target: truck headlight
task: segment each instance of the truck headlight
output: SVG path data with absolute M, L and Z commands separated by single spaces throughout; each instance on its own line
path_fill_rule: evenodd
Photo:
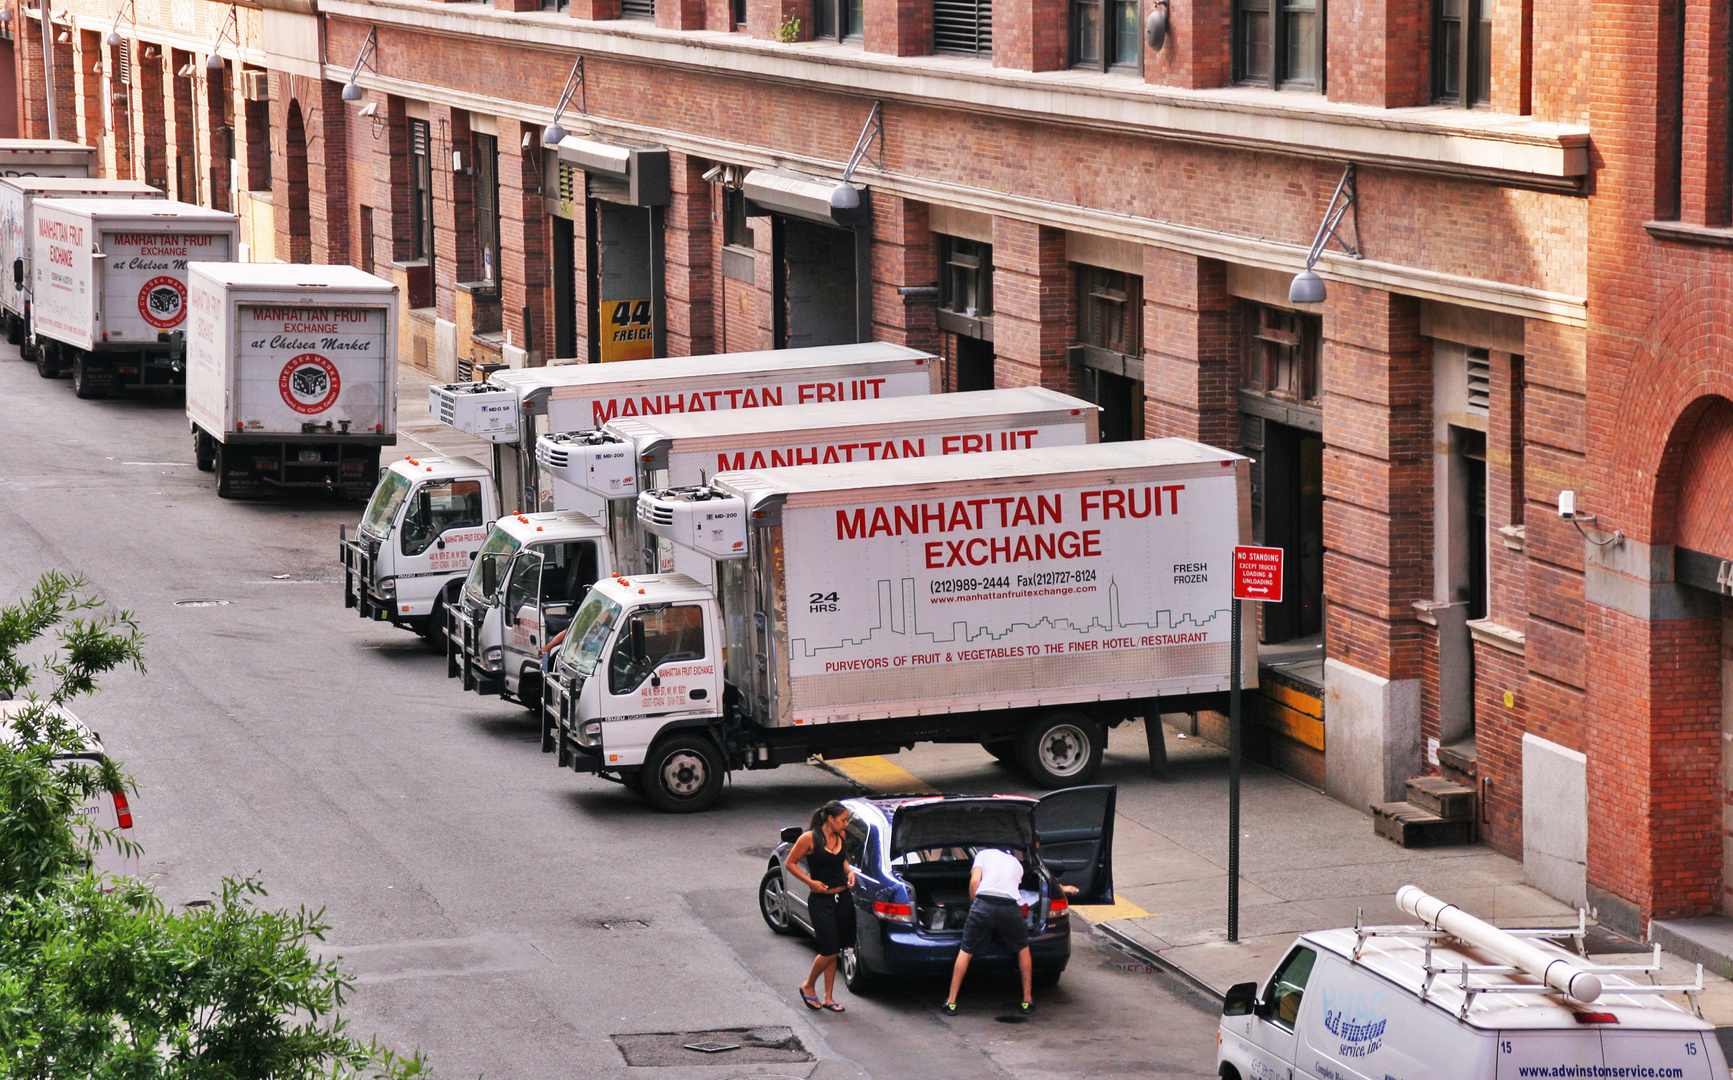
M 387 577 L 379 580 L 377 584 L 377 592 L 381 599 L 390 600 L 395 599 L 396 581 L 395 577 Z
M 501 646 L 493 646 L 484 650 L 482 657 L 484 667 L 491 672 L 501 671 L 503 651 Z
M 577 736 L 577 742 L 586 747 L 593 747 L 599 745 L 601 734 L 601 723 L 597 721 L 591 721 L 582 725 Z

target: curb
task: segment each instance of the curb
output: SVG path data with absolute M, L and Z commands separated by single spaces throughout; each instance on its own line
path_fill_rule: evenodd
M 1115 944 L 1152 965 L 1175 976 L 1194 989 L 1219 1002 L 1224 1000 L 1224 994 L 1182 968 L 1167 960 L 1107 922 L 1092 925 L 1094 929 L 1110 938 Z

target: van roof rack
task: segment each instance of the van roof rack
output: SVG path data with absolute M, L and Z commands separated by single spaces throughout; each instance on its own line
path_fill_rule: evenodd
M 1522 969 L 1508 964 L 1452 963 L 1434 962 L 1433 948 L 1437 942 L 1458 942 L 1471 947 L 1475 944 L 1436 927 L 1403 925 L 1365 925 L 1363 908 L 1357 910 L 1354 932 L 1356 943 L 1350 960 L 1360 964 L 1367 940 L 1374 938 L 1397 938 L 1420 944 L 1423 950 L 1421 1000 L 1428 1000 L 1440 975 L 1449 977 L 1439 985 L 1462 993 L 1458 1016 L 1465 1019 L 1479 994 L 1523 994 L 1569 998 L 1554 987 L 1538 982 L 1493 982 L 1491 976 L 1513 977 L 1529 974 Z M 1573 963 L 1575 970 L 1596 975 L 1648 975 L 1649 983 L 1638 983 L 1624 978 L 1616 985 L 1606 987 L 1605 993 L 1616 995 L 1656 995 L 1683 994 L 1689 1000 L 1693 1013 L 1702 1020 L 1700 996 L 1705 988 L 1702 963 L 1697 964 L 1694 984 L 1663 984 L 1655 982 L 1655 976 L 1661 969 L 1661 947 L 1657 942 L 1650 963 L 1629 965 Z M 1584 945 L 1587 933 L 1586 912 L 1579 908 L 1577 927 L 1501 928 L 1504 933 L 1517 938 L 1550 940 L 1570 939 L 1579 955 L 1586 956 Z

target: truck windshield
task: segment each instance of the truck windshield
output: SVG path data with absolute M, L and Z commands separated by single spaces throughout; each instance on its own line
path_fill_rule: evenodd
M 374 537 L 382 539 L 390 535 L 393 522 L 411 487 L 410 482 L 394 471 L 385 471 L 372 496 L 360 526 L 360 531 Z
M 559 665 L 575 667 L 578 674 L 587 677 L 593 673 L 613 629 L 619 622 L 622 609 L 617 603 L 593 590 L 587 597 L 574 617 L 559 655 Z
M 477 605 L 484 605 L 490 602 L 506 565 L 521 546 L 519 540 L 495 526 L 475 557 L 463 589 L 463 599 Z

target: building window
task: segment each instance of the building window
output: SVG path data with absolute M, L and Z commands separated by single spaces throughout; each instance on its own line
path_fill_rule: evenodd
M 1241 84 L 1320 92 L 1324 89 L 1325 0 L 1235 0 L 1233 27 L 1234 79 Z
M 723 241 L 725 245 L 751 250 L 755 248 L 755 239 L 747 212 L 747 200 L 743 191 L 737 188 L 724 188 L 723 193 L 724 204 Z
M 991 317 L 993 310 L 992 287 L 992 245 L 975 241 L 941 235 L 941 285 L 940 308 L 973 319 Z
M 1142 279 L 1138 275 L 1079 264 L 1075 268 L 1075 301 L 1077 316 L 1077 347 L 1070 351 L 1077 368 L 1078 395 L 1101 407 L 1099 437 L 1103 442 L 1137 440 L 1144 437 L 1144 396 L 1142 346 Z
M 1490 102 L 1491 4 L 1483 0 L 1433 0 L 1433 93 L 1436 101 L 1471 106 Z
M 745 28 L 747 21 L 747 0 L 730 0 L 732 18 L 736 27 Z
M 540 0 L 540 6 L 542 10 L 559 11 L 565 11 L 568 5 L 568 0 Z
M 411 188 L 410 213 L 411 259 L 431 261 L 433 250 L 433 210 L 430 131 L 428 120 L 410 119 L 409 123 L 411 147 Z
M 1076 67 L 1098 70 L 1114 70 L 1132 73 L 1141 69 L 1142 51 L 1142 30 L 1138 0 L 1072 0 L 1072 64 Z
M 474 203 L 479 277 L 486 285 L 497 287 L 499 282 L 500 242 L 498 153 L 496 136 L 472 133 L 475 168 Z
M 992 17 L 991 0 L 933 0 L 933 52 L 990 57 L 992 50 Z
M 1318 360 L 1322 321 L 1319 317 L 1260 305 L 1249 305 L 1245 320 L 1246 339 L 1242 353 L 1244 360 L 1242 389 L 1267 397 L 1302 404 L 1317 404 L 1319 396 Z
M 625 19 L 654 20 L 654 0 L 621 0 L 620 9 L 620 18 Z
M 814 35 L 816 39 L 853 40 L 862 38 L 864 22 L 863 0 L 814 0 Z

